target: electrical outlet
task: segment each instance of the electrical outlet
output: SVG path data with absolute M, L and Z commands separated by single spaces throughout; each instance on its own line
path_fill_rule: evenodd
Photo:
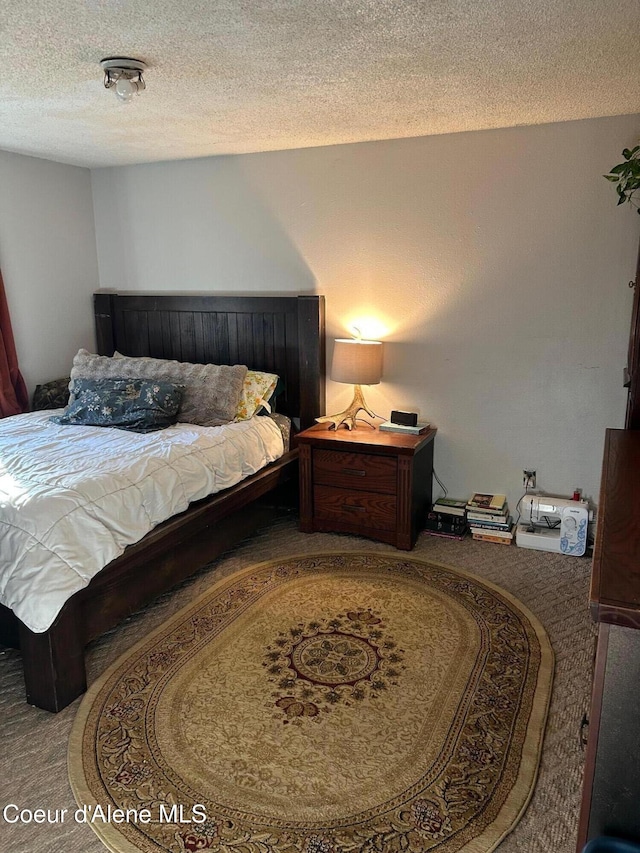
M 536 471 L 531 469 L 523 469 L 523 486 L 527 489 L 536 489 Z

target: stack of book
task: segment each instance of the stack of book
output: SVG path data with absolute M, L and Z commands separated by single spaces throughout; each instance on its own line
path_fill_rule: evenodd
M 472 534 L 473 539 L 503 544 L 510 545 L 514 537 L 514 527 L 505 495 L 498 495 L 477 493 L 466 503 L 467 522 Z
M 385 432 L 394 432 L 412 435 L 418 435 L 426 433 L 430 427 L 430 423 L 422 422 L 418 423 L 414 426 L 395 423 L 387 420 L 379 425 L 379 430 Z
M 425 527 L 426 532 L 435 535 L 458 539 L 462 539 L 467 532 L 466 513 L 466 501 L 443 497 L 438 499 L 433 505 L 427 516 Z

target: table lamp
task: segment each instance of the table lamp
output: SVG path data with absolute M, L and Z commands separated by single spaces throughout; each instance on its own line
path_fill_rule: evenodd
M 347 409 L 335 415 L 316 418 L 319 423 L 329 423 L 329 429 L 336 429 L 342 425 L 350 430 L 356 427 L 356 421 L 361 421 L 375 430 L 375 426 L 368 421 L 356 416 L 361 409 L 371 417 L 376 417 L 375 413 L 368 408 L 365 402 L 361 386 L 379 384 L 382 373 L 382 343 L 377 341 L 358 339 L 336 339 L 334 349 L 331 370 L 331 378 L 335 381 L 355 385 L 353 401 Z

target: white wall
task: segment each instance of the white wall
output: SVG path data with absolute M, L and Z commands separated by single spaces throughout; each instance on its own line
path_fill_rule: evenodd
M 90 171 L 85 169 L 0 151 L 0 267 L 3 276 L 21 370 L 31 394 L 36 384 L 69 374 L 73 356 L 80 346 L 94 347 L 92 292 L 98 288 L 98 275 Z
M 633 116 L 443 136 L 97 170 L 92 173 L 101 287 L 138 290 L 321 292 L 326 295 L 329 338 L 342 335 L 359 319 L 365 334 L 385 336 L 384 382 L 365 394 L 375 410 L 388 417 L 391 407 L 416 410 L 437 425 L 436 469 L 454 497 L 474 491 L 506 491 L 513 506 L 520 495 L 523 467 L 536 468 L 540 489 L 569 495 L 576 486 L 597 500 L 604 428 L 623 424 L 625 393 L 621 385 L 633 295 L 626 283 L 634 274 L 640 219 L 631 209 L 616 208 L 614 191 L 602 177 L 640 133 L 640 116 Z M 348 386 L 328 383 L 328 411 L 337 411 L 351 399 Z

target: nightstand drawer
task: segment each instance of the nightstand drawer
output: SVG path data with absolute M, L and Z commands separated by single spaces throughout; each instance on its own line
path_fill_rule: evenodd
M 397 459 L 391 456 L 318 449 L 313 450 L 313 483 L 346 488 L 395 494 L 397 481 Z
M 315 485 L 314 490 L 314 507 L 315 517 L 319 520 L 343 522 L 357 528 L 365 528 L 391 531 L 395 530 L 396 522 L 396 496 L 366 491 L 353 491 L 346 489 L 320 485 Z

